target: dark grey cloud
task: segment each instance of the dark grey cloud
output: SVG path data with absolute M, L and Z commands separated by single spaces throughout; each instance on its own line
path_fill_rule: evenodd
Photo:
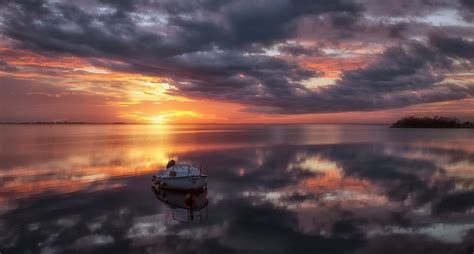
M 107 5 L 109 5 L 115 8 L 120 11 L 134 11 L 140 1 L 130 0 L 98 0 L 99 3 L 103 3 Z
M 468 59 L 474 59 L 474 41 L 470 40 L 460 37 L 450 37 L 445 34 L 439 34 L 433 33 L 430 37 L 430 42 L 433 46 L 437 48 L 445 54 L 452 57 Z
M 474 13 L 474 2 L 471 0 L 459 0 L 460 5 L 459 10 L 462 16 L 466 21 L 473 22 L 474 20 L 474 16 L 473 11 Z
M 474 10 L 474 2 L 470 0 L 460 0 L 459 3 L 460 1 L 461 5 L 471 10 Z
M 323 55 L 323 53 L 319 48 L 315 46 L 311 47 L 306 47 L 302 45 L 298 44 L 285 44 L 278 47 L 279 52 L 285 53 L 285 54 L 293 56 L 314 56 Z
M 314 40 L 325 43 L 334 47 L 341 43 L 353 44 L 356 43 L 364 43 L 372 45 L 383 45 L 387 47 L 397 46 L 410 40 L 414 39 L 418 40 L 428 37 L 431 32 L 447 32 L 450 36 L 473 37 L 473 30 L 471 26 L 463 25 L 459 25 L 454 17 L 439 18 L 442 23 L 434 25 L 431 20 L 422 15 L 417 15 L 413 17 L 385 16 L 369 15 L 368 11 L 360 13 L 326 13 L 316 16 L 305 17 L 299 25 L 297 38 L 303 40 Z
M 149 31 L 141 26 L 130 13 L 121 11 L 124 9 L 129 10 L 132 4 L 106 1 L 115 7 L 115 11 L 108 13 L 89 13 L 75 5 L 64 3 L 12 2 L 5 22 L 5 34 L 26 46 L 34 46 L 42 50 L 73 53 L 88 56 L 95 55 L 140 57 L 145 56 L 158 57 L 178 55 L 183 53 L 204 50 L 214 47 L 221 49 L 252 46 L 252 44 L 267 45 L 293 37 L 296 30 L 297 20 L 307 15 L 317 15 L 321 13 L 356 12 L 360 11 L 360 6 L 345 0 L 331 1 L 261 1 L 253 2 L 243 1 L 219 3 L 206 0 L 200 8 L 194 8 L 195 4 L 185 4 L 179 1 L 175 3 L 167 1 L 152 3 L 145 2 L 140 8 L 145 9 L 150 5 L 150 10 L 164 6 L 165 10 L 159 10 L 155 20 L 161 18 L 161 25 L 154 24 L 158 33 Z M 151 13 L 139 13 L 152 19 Z
M 338 85 L 345 88 L 353 88 L 359 90 L 365 89 L 369 91 L 380 92 L 389 92 L 407 90 L 416 90 L 430 86 L 435 83 L 443 80 L 443 76 L 436 76 L 436 72 L 440 70 L 448 70 L 452 64 L 449 59 L 435 51 L 423 45 L 414 43 L 406 47 L 395 47 L 387 49 L 381 56 L 379 60 L 365 68 L 360 69 L 343 73 Z
M 95 15 L 87 13 L 76 6 L 64 4 L 43 4 L 39 7 L 34 8 L 22 2 L 18 4 L 12 4 L 11 10 L 6 17 L 4 33 L 8 36 L 18 41 L 23 48 L 40 51 L 71 54 L 80 56 L 125 57 L 129 56 L 142 57 L 154 50 L 160 48 L 152 45 L 160 45 L 163 51 L 153 52 L 158 56 L 160 52 L 167 52 L 171 54 L 177 50 L 161 42 L 161 37 L 155 34 L 144 32 L 140 33 L 138 28 L 128 15 L 121 12 L 116 12 L 106 15 Z
M 437 214 L 458 213 L 464 213 L 468 211 L 474 207 L 474 191 L 467 191 L 465 192 L 460 192 L 454 193 L 447 195 L 437 203 L 434 207 L 433 211 Z
M 364 0 L 356 0 L 360 3 L 366 7 L 366 12 L 371 15 L 375 16 L 398 17 L 414 17 L 425 16 L 444 9 L 454 9 L 457 7 L 457 3 L 455 1 L 447 0 L 408 0 L 390 1 Z
M 240 52 L 227 52 L 223 53 L 199 53 L 179 56 L 173 59 L 182 68 L 203 76 L 202 80 L 189 80 L 189 83 L 174 83 L 181 93 L 206 97 L 212 95 L 226 100 L 243 101 L 262 98 L 271 98 L 285 96 L 297 96 L 298 93 L 308 91 L 300 82 L 316 76 L 315 72 L 301 67 L 295 63 L 289 62 L 276 58 L 262 55 L 254 56 L 245 56 Z

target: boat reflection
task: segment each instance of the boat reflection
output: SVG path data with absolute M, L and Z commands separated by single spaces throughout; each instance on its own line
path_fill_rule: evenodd
M 171 209 L 172 217 L 175 220 L 181 222 L 188 222 L 192 221 L 197 217 L 201 223 L 208 219 L 208 205 L 209 201 L 207 195 L 207 189 L 199 190 L 179 190 L 165 189 L 161 188 L 157 185 L 153 185 L 151 188 L 156 198 L 167 205 Z

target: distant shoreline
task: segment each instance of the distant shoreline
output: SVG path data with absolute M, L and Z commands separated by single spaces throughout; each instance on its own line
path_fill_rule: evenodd
M 86 122 L 0 122 L 0 124 L 9 125 L 90 125 L 101 124 L 120 125 L 137 125 L 149 124 L 147 123 L 104 123 Z
M 474 128 L 474 122 L 467 121 L 463 122 L 458 119 L 454 117 L 442 117 L 444 116 L 426 117 L 421 118 L 412 116 L 410 117 L 406 117 L 401 119 L 394 123 L 389 127 L 394 128 L 425 128 L 448 129 L 469 129 Z
M 434 126 L 434 127 L 429 126 L 425 127 L 393 127 L 391 126 L 390 128 L 407 129 L 474 129 L 474 126 L 468 126 L 448 127 L 438 127 Z

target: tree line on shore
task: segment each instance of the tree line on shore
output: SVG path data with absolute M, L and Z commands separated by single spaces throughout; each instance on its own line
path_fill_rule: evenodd
M 435 117 L 419 117 L 411 116 L 400 119 L 391 125 L 392 128 L 474 128 L 474 122 L 468 121 L 462 121 L 455 117 L 433 116 Z

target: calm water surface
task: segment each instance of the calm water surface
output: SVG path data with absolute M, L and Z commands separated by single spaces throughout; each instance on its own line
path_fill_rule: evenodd
M 67 253 L 90 252 L 139 253 L 439 253 L 474 253 L 474 130 L 457 130 L 390 129 L 386 126 L 328 125 L 247 126 L 203 125 L 195 126 L 113 125 L 0 125 L 0 253 Z M 156 167 L 170 158 L 198 165 L 204 164 L 209 177 L 208 192 L 199 197 L 208 200 L 206 221 L 197 219 L 183 223 L 173 219 L 174 210 L 159 200 L 151 189 L 150 177 Z

